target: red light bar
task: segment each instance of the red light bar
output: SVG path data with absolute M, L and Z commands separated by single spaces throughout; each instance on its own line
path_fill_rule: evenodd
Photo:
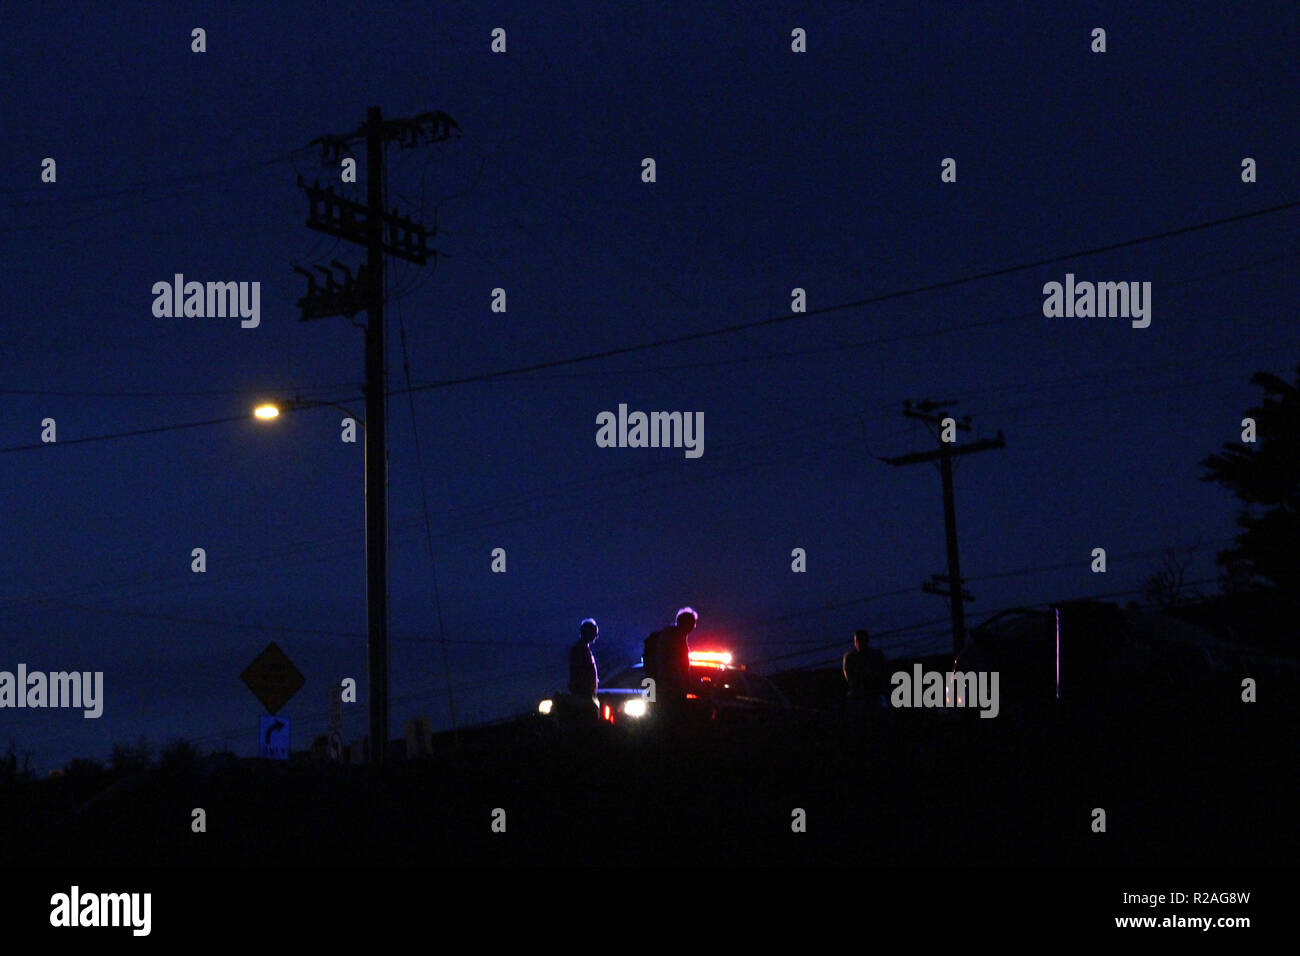
M 689 651 L 689 659 L 692 664 L 712 664 L 716 666 L 728 665 L 732 663 L 732 653 L 725 651 Z

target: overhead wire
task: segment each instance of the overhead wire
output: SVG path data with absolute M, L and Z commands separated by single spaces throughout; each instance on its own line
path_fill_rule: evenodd
M 1294 208 L 1300 205 L 1297 201 L 1122 241 L 1063 256 L 1051 257 L 874 296 L 803 312 L 740 323 L 640 344 L 605 350 L 506 369 L 457 377 L 407 387 L 410 392 L 419 392 L 509 377 L 687 342 L 845 310 L 1032 268 L 1042 265 L 1171 237 Z M 236 421 L 247 416 L 231 416 L 202 422 L 185 423 L 100 436 L 91 436 L 59 443 L 66 444 L 105 440 Z M 49 446 L 45 442 L 0 448 L 0 452 L 31 450 Z M 349 396 L 338 401 L 357 401 L 360 396 Z M 402 389 L 388 391 L 388 395 L 402 394 Z
M 433 543 L 432 526 L 425 477 L 424 463 L 417 414 L 412 396 L 409 390 L 407 394 L 417 468 L 417 482 L 419 486 L 424 524 L 425 538 L 432 582 L 433 593 L 451 726 L 455 735 L 457 726 L 454 690 L 444 625 L 435 553 Z M 407 337 L 400 301 L 396 306 L 398 317 L 404 376 L 409 387 L 411 381 L 410 364 Z M 436 271 L 437 261 L 435 256 L 431 273 Z

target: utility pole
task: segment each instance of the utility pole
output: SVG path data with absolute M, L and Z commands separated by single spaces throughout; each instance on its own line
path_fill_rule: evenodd
M 1005 447 L 1005 441 L 1001 430 L 995 439 L 987 439 L 956 448 L 952 446 L 956 430 L 971 431 L 969 415 L 959 421 L 950 415 L 931 414 L 954 403 L 925 400 L 915 405 L 909 401 L 904 403 L 904 416 L 941 427 L 938 450 L 882 459 L 889 465 L 900 466 L 936 460 L 940 462 L 945 520 L 945 530 L 948 570 L 946 575 L 933 575 L 931 580 L 923 584 L 923 590 L 949 597 L 952 624 L 954 657 L 962 650 L 965 640 L 964 602 L 974 598 L 962 586 L 958 552 L 953 483 L 953 459 L 957 456 Z M 953 439 L 946 439 L 944 431 L 951 431 Z
M 365 339 L 365 491 L 368 696 L 370 761 L 383 763 L 389 739 L 387 572 L 388 529 L 387 525 L 386 374 L 384 327 L 384 257 L 390 254 L 423 266 L 437 252 L 428 247 L 428 240 L 436 232 L 384 208 L 384 142 L 396 141 L 402 149 L 447 139 L 460 128 L 448 115 L 436 111 L 410 119 L 383 121 L 379 107 L 370 107 L 363 125 L 350 135 L 321 137 L 309 144 L 322 146 L 322 165 L 339 167 L 341 157 L 364 139 L 366 149 L 367 203 L 363 205 L 334 192 L 333 187 L 308 186 L 299 176 L 299 185 L 307 194 L 312 207 L 307 227 L 367 247 L 367 261 L 354 275 L 336 259 L 331 265 L 343 273 L 343 282 L 336 282 L 333 270 L 315 267 L 327 277 L 322 290 L 311 273 L 295 265 L 294 270 L 308 278 L 308 294 L 299 301 L 302 321 L 340 314 L 351 319 L 359 311 L 366 310 Z

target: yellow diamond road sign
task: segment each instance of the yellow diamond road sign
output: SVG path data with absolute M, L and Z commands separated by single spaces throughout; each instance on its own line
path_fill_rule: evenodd
M 271 714 L 276 714 L 305 683 L 305 678 L 276 643 L 271 642 L 240 675 L 243 681 Z

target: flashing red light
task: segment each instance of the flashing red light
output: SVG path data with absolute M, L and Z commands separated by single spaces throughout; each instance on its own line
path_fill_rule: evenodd
M 698 695 L 692 693 L 688 693 L 687 695 L 686 693 L 686 699 L 698 699 Z
M 689 660 L 692 666 L 702 666 L 722 669 L 732 663 L 732 654 L 727 651 L 699 651 L 691 650 L 689 654 Z
M 610 705 L 606 704 L 603 708 L 603 719 L 613 724 L 613 717 Z

